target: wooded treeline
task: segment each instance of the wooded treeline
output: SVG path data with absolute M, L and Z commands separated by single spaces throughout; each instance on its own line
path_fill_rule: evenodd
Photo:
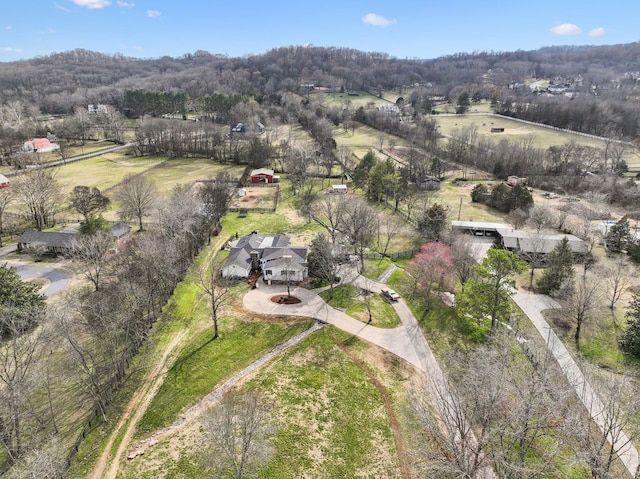
M 502 52 L 479 52 L 451 55 L 432 60 L 393 58 L 383 53 L 365 52 L 347 48 L 293 46 L 277 48 L 260 55 L 235 58 L 199 51 L 176 58 L 139 59 L 98 53 L 79 49 L 21 61 L 0 63 L 0 103 L 22 102 L 24 109 L 49 114 L 69 114 L 77 107 L 92 104 L 107 104 L 122 112 L 134 110 L 141 115 L 183 112 L 186 106 L 205 113 L 215 110 L 221 121 L 233 121 L 225 112 L 242 97 L 251 96 L 260 103 L 279 103 L 279 95 L 287 91 L 299 91 L 301 85 L 324 86 L 336 91 L 365 90 L 378 94 L 385 90 L 395 90 L 401 95 L 410 87 L 420 87 L 427 95 L 411 92 L 410 104 L 427 113 L 431 109 L 428 97 L 443 96 L 454 102 L 462 91 L 468 91 L 470 97 L 494 100 L 496 108 L 507 114 L 595 134 L 612 134 L 626 138 L 635 138 L 640 117 L 635 90 L 640 69 L 640 43 L 593 47 L 553 47 L 530 51 Z M 568 84 L 580 95 L 572 100 L 560 94 L 546 99 L 536 95 L 524 85 L 527 79 L 549 79 L 554 82 Z M 142 101 L 143 92 L 162 92 L 163 96 L 155 95 Z

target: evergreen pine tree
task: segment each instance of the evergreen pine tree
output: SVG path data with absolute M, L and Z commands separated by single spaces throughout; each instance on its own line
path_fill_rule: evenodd
M 537 285 L 543 294 L 551 294 L 558 291 L 568 280 L 572 279 L 574 274 L 573 265 L 573 254 L 568 240 L 565 236 L 546 257 L 546 267 L 542 276 Z
M 619 340 L 619 345 L 622 350 L 635 356 L 640 357 L 640 294 L 636 294 L 630 305 L 630 307 L 626 314 L 627 322 L 627 327 L 622 334 Z

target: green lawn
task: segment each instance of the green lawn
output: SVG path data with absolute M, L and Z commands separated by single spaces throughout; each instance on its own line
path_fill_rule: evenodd
M 222 165 L 208 159 L 198 158 L 176 158 L 167 160 L 164 164 L 147 172 L 144 176 L 153 182 L 161 196 L 169 196 L 172 190 L 175 185 L 188 185 L 197 180 L 203 180 L 214 176 L 223 171 L 228 171 L 233 178 L 240 178 L 244 170 L 244 166 L 238 166 Z
M 362 291 L 358 288 L 349 284 L 334 286 L 334 295 L 332 300 L 330 296 L 331 290 L 324 290 L 320 295 L 329 305 L 338 309 L 343 309 L 347 314 L 364 323 L 368 323 L 369 314 Z M 371 304 L 372 318 L 371 325 L 384 328 L 393 328 L 401 325 L 400 320 L 393 306 L 386 301 L 378 294 L 370 294 L 368 298 Z
M 63 194 L 67 195 L 78 185 L 93 187 L 103 190 L 118 183 L 128 175 L 139 173 L 160 163 L 164 159 L 155 157 L 128 157 L 121 153 L 112 153 L 105 155 L 67 164 L 57 168 L 57 180 L 61 185 Z

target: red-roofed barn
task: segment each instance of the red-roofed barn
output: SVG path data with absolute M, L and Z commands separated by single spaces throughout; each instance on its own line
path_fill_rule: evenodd
M 29 152 L 38 152 L 43 153 L 56 150 L 60 148 L 58 144 L 50 142 L 48 138 L 37 138 L 30 141 L 25 142 L 23 146 L 23 150 Z

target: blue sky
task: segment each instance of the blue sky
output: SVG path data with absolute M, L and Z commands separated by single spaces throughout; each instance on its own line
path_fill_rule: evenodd
M 551 45 L 597 45 L 634 42 L 640 39 L 637 23 L 640 16 L 640 3 L 636 0 L 558 0 L 554 2 L 537 2 L 494 0 L 414 0 L 396 1 L 326 0 L 322 1 L 258 0 L 4 0 L 0 14 L 0 62 L 29 58 L 78 48 L 142 58 L 155 58 L 165 55 L 176 56 L 201 50 L 232 56 L 263 53 L 274 47 L 294 45 L 336 46 L 387 53 L 398 58 L 431 58 L 460 52 L 529 50 Z

